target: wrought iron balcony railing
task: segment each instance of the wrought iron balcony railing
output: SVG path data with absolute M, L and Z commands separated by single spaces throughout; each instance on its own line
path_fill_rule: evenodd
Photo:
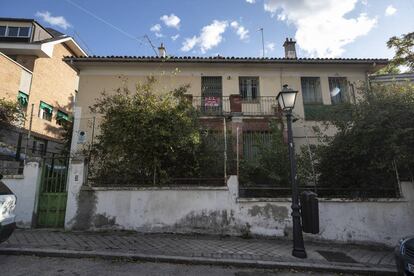
M 223 116 L 228 115 L 251 116 L 278 116 L 278 107 L 276 97 L 270 96 L 266 96 L 251 98 L 241 98 L 240 95 L 232 95 L 228 97 L 208 96 L 194 96 L 188 95 L 191 100 L 194 107 L 200 112 L 202 116 Z

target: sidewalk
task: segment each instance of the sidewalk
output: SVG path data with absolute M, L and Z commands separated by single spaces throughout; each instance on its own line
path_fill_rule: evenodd
M 226 265 L 262 268 L 292 268 L 308 270 L 342 272 L 366 273 L 371 274 L 377 273 L 387 275 L 396 272 L 394 264 L 393 250 L 381 248 L 372 248 L 365 246 L 345 245 L 326 243 L 305 242 L 308 259 L 298 259 L 291 256 L 292 243 L 286 240 L 270 239 L 245 239 L 233 237 L 226 237 L 191 235 L 157 234 L 143 234 L 132 232 L 70 232 L 51 230 L 16 230 L 9 240 L 0 245 L 0 255 L 8 254 L 79 258 L 99 258 L 116 259 L 123 258 L 135 260 L 195 264 L 207 264 Z

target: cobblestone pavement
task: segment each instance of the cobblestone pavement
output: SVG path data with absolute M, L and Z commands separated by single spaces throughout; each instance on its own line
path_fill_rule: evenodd
M 56 276 L 54 275 L 64 276 L 143 276 L 210 276 L 214 275 L 219 276 L 314 276 L 338 276 L 338 274 L 330 272 L 317 272 L 299 271 L 291 269 L 286 270 L 274 269 L 263 269 L 241 268 L 226 266 L 177 264 L 145 262 L 135 262 L 120 260 L 115 261 L 92 258 L 75 259 L 71 258 L 58 258 L 27 256 L 0 256 L 1 272 L 1 276 Z M 355 276 L 358 274 L 341 274 L 341 276 Z
M 130 253 L 163 256 L 192 257 L 216 259 L 262 261 L 269 261 L 320 264 L 328 264 L 332 265 L 339 264 L 343 266 L 380 267 L 390 269 L 394 268 L 393 250 L 387 248 L 325 243 L 305 242 L 308 259 L 298 259 L 291 256 L 292 245 L 291 241 L 276 239 L 245 239 L 234 237 L 226 237 L 194 235 L 160 234 L 145 234 L 119 231 L 113 232 L 70 232 L 51 230 L 16 230 L 7 242 L 0 244 L 0 252 L 13 249 L 52 250 L 88 252 L 109 252 L 113 255 L 117 253 Z

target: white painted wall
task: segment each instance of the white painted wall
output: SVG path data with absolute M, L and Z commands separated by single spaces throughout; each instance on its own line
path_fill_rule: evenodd
M 38 195 L 40 180 L 40 168 L 38 162 L 28 162 L 24 168 L 24 173 L 21 177 L 20 175 L 14 176 L 4 176 L 3 181 L 9 189 L 13 191 L 17 198 L 17 202 L 15 211 L 16 215 L 16 222 L 18 227 L 26 228 L 30 228 L 32 226 L 32 222 L 34 222 L 36 210 L 37 208 L 36 204 Z
M 226 187 L 218 188 L 188 187 L 162 188 L 119 188 L 115 189 L 82 187 L 83 170 L 83 164 L 71 165 L 71 171 L 78 176 L 76 181 L 71 180 L 69 184 L 68 202 L 65 225 L 66 229 L 115 229 L 134 230 L 144 232 L 204 233 L 213 234 L 280 236 L 290 235 L 291 230 L 290 203 L 289 199 L 251 199 L 247 200 L 238 198 L 238 185 L 236 176 L 231 176 Z M 329 240 L 344 242 L 364 242 L 394 245 L 400 237 L 414 233 L 414 184 L 406 182 L 402 184 L 403 199 L 381 199 L 362 201 L 339 200 L 320 200 L 320 234 L 306 236 L 306 238 Z M 82 196 L 78 196 L 82 189 Z

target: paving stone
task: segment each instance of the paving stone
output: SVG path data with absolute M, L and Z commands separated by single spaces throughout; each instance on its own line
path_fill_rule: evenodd
M 165 256 L 184 256 L 203 257 L 215 259 L 270 261 L 299 261 L 291 256 L 292 242 L 287 240 L 277 239 L 245 239 L 234 237 L 227 237 L 191 235 L 157 234 L 144 234 L 118 231 L 114 232 L 71 232 L 31 229 L 33 230 L 19 230 L 15 231 L 8 241 L 0 245 L 0 249 L 5 248 L 26 248 L 68 250 L 105 252 L 106 251 L 124 253 L 151 254 Z M 353 258 L 361 265 L 376 265 L 393 266 L 393 250 L 375 247 L 313 242 L 304 242 L 309 258 L 303 261 L 310 263 L 330 264 L 328 260 L 316 251 L 330 251 L 343 253 Z

